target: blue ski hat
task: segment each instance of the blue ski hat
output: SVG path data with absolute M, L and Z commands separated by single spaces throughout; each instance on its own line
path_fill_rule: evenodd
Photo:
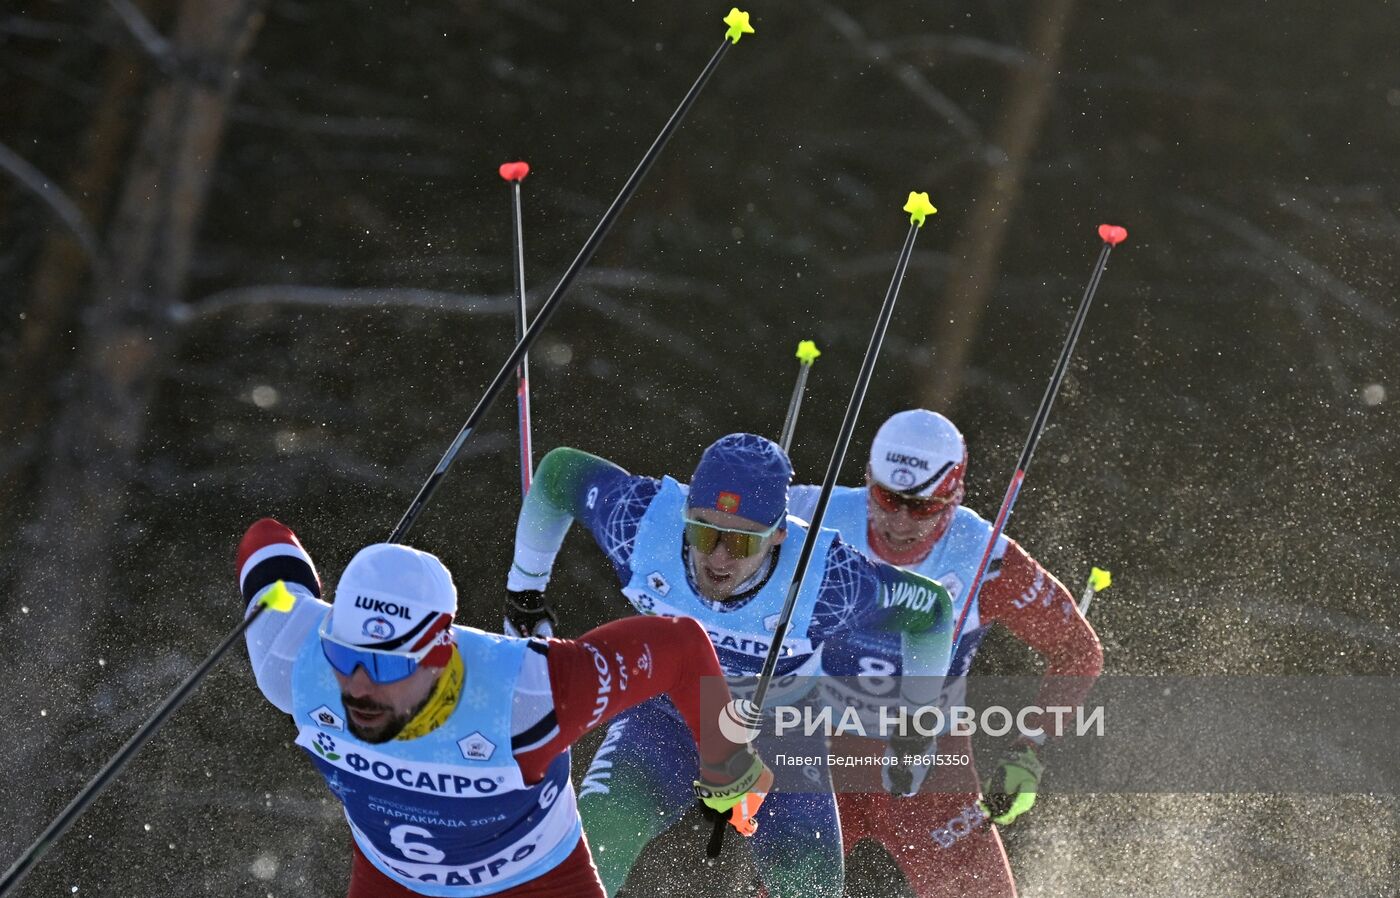
M 707 507 L 738 515 L 768 526 L 784 519 L 787 509 L 788 486 L 792 479 L 793 471 L 790 461 L 780 446 L 764 437 L 747 433 L 735 433 L 721 438 L 704 451 L 690 483 L 688 505 L 692 508 Z

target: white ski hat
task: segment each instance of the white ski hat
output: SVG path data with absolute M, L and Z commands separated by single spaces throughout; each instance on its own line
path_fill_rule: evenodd
M 914 409 L 895 413 L 880 427 L 872 444 L 870 460 L 870 475 L 875 482 L 892 491 L 912 497 L 951 496 L 960 490 L 966 470 L 967 452 L 962 434 L 945 416 L 925 409 Z
M 422 648 L 450 624 L 457 608 L 457 594 L 449 571 L 436 556 L 401 544 L 372 544 L 359 551 L 346 567 L 337 585 L 331 615 L 330 637 L 343 644 L 386 651 L 414 652 Z

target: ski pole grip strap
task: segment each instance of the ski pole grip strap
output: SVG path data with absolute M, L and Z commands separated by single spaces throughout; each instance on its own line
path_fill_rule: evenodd
M 693 782 L 693 787 L 697 798 L 713 810 L 723 812 L 728 810 L 736 804 L 757 785 L 767 769 L 760 757 L 755 753 L 746 750 L 732 757 L 729 765 L 736 766 L 747 756 L 748 766 L 729 782 L 721 785 L 708 781 L 705 777 L 709 771 L 702 767 L 702 779 Z

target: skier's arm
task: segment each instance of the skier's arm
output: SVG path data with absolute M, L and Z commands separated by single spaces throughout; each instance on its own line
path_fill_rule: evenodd
M 600 531 L 606 502 L 620 482 L 631 477 L 624 469 L 600 457 L 570 447 L 559 447 L 546 454 L 538 466 L 530 489 L 524 500 L 517 526 L 513 563 L 508 577 L 507 589 L 516 592 L 543 591 L 547 586 L 554 563 L 568 530 L 575 520 L 582 520 L 596 536 Z M 620 560 L 611 558 L 616 566 Z
M 250 660 L 259 687 L 271 703 L 285 713 L 292 713 L 292 666 L 307 636 L 318 627 L 329 606 L 319 600 L 321 589 L 319 578 L 310 557 L 291 530 L 274 519 L 264 518 L 251 525 L 238 546 L 236 565 L 246 613 L 251 613 L 254 605 L 275 582 L 282 581 L 297 600 L 288 613 L 269 609 L 263 612 L 245 633 Z
M 934 580 L 889 564 L 871 561 L 881 587 L 875 609 L 867 615 L 867 621 L 885 629 L 900 631 L 903 641 L 903 670 L 906 677 L 941 677 L 946 674 L 951 660 L 953 619 L 951 599 L 946 589 Z
M 1034 704 L 1043 708 L 1055 706 L 1074 707 L 1081 705 L 1103 667 L 1102 647 L 1092 627 L 1080 613 L 1070 591 L 1013 541 L 1008 540 L 998 578 L 985 582 L 979 600 L 980 615 L 984 621 L 997 621 L 1007 626 L 1021 641 L 1044 657 L 1047 668 Z M 1052 731 L 1056 717 L 1047 715 L 1045 720 L 1031 724 L 1046 727 L 1048 736 L 1059 735 Z
M 937 699 L 951 662 L 953 617 L 951 599 L 946 589 L 934 580 L 886 563 L 867 560 L 878 586 L 875 594 L 861 604 L 867 610 L 860 619 L 858 626 L 900 633 L 902 671 L 900 689 L 906 703 L 918 706 L 931 704 Z
M 872 632 L 899 633 L 901 640 L 904 697 L 913 704 L 929 704 L 936 698 L 949 667 L 951 656 L 952 604 L 947 590 L 935 581 L 921 575 L 870 559 L 838 538 L 833 541 L 827 553 L 825 572 L 814 616 L 824 630 L 850 627 Z
M 518 693 L 514 713 L 517 728 L 512 747 L 527 782 L 537 782 L 555 757 L 589 731 L 609 721 L 623 711 L 659 695 L 667 694 L 688 725 L 705 766 L 719 768 L 744 746 L 728 741 L 717 728 L 717 712 L 730 697 L 709 636 L 693 618 L 637 617 L 615 620 L 572 640 L 532 640 L 526 663 L 538 667 L 542 659 L 547 664 L 547 702 L 540 702 L 540 686 L 534 687 L 535 697 Z M 714 721 L 702 716 L 701 681 L 712 677 L 704 710 L 715 713 Z

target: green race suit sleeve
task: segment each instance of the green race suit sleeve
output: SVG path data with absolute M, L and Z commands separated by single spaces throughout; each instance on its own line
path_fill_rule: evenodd
M 569 529 L 575 520 L 582 520 L 596 532 L 593 519 L 601 512 L 600 496 L 611 491 L 614 485 L 631 477 L 624 469 L 600 457 L 570 447 L 559 447 L 546 454 L 538 466 L 530 489 L 523 503 L 517 526 L 513 561 L 506 586 L 512 590 L 544 590 L 548 584 L 553 565 Z
M 883 562 L 873 562 L 881 585 L 879 607 L 870 614 L 868 622 L 888 630 L 901 632 L 903 688 L 906 699 L 920 705 L 933 703 L 941 689 L 942 679 L 947 673 L 951 660 L 953 619 L 951 598 L 947 590 L 934 580 Z

